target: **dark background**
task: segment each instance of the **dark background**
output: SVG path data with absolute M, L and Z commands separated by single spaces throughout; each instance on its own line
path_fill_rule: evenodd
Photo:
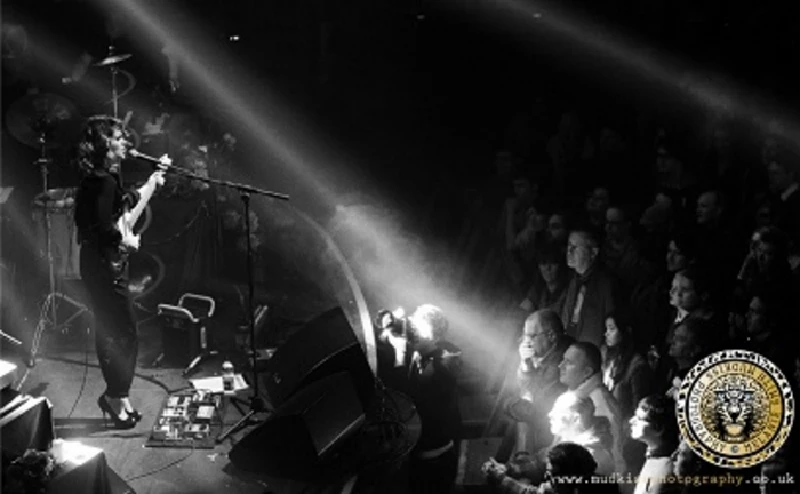
M 512 113 L 527 106 L 542 92 L 559 94 L 577 106 L 614 103 L 613 113 L 647 104 L 663 106 L 665 94 L 654 94 L 636 75 L 614 69 L 612 61 L 586 53 L 545 27 L 520 27 L 492 18 L 501 1 L 373 1 L 169 0 L 174 4 L 183 4 L 186 17 L 205 24 L 203 30 L 249 72 L 282 93 L 300 111 L 311 116 L 348 151 L 360 157 L 366 172 L 384 182 L 397 181 L 406 186 L 383 192 L 404 196 L 424 183 L 464 184 L 489 171 L 486 165 Z M 558 2 L 559 11 L 588 16 L 614 33 L 630 36 L 630 48 L 656 47 L 690 67 L 716 71 L 764 93 L 788 99 L 794 95 L 794 81 L 789 78 L 796 52 L 790 28 L 796 8 L 792 2 L 646 2 Z M 82 48 L 99 57 L 106 53 L 107 38 L 97 13 L 85 1 L 4 1 L 4 22 L 17 21 L 48 33 L 66 58 L 77 56 Z M 147 64 L 140 55 L 123 66 L 136 74 L 141 89 L 163 86 L 166 68 Z M 4 73 L 2 101 L 5 107 L 22 94 L 30 82 Z M 42 89 L 64 94 L 72 89 L 60 87 L 52 74 L 35 74 Z M 4 159 L 4 182 L 17 173 L 8 166 L 15 159 Z M 125 33 L 116 50 L 124 53 L 127 37 L 137 33 Z M 4 158 L 15 145 L 4 138 Z M 322 48 L 322 25 L 331 34 Z M 99 113 L 96 102 L 85 106 L 87 112 Z M 232 33 L 242 37 L 236 44 L 227 40 Z M 192 101 L 171 102 L 192 107 Z M 425 170 L 424 181 L 417 175 Z
M 545 125 L 553 133 L 563 108 L 576 108 L 594 116 L 589 125 L 615 127 L 631 135 L 631 122 L 643 114 L 671 117 L 690 134 L 700 126 L 703 105 L 670 82 L 651 77 L 642 68 L 628 65 L 629 54 L 604 52 L 586 41 L 592 36 L 613 41 L 624 50 L 650 53 L 650 60 L 668 64 L 667 74 L 711 74 L 726 85 L 735 84 L 749 98 L 771 102 L 785 114 L 793 114 L 797 50 L 792 27 L 797 7 L 794 2 L 690 1 L 610 1 L 520 2 L 544 13 L 538 21 L 508 14 L 505 2 L 490 0 L 398 0 L 377 2 L 372 0 L 161 0 L 175 7 L 177 18 L 164 21 L 190 25 L 223 54 L 226 65 L 244 70 L 254 81 L 254 95 L 262 83 L 283 106 L 315 125 L 320 135 L 347 154 L 330 158 L 349 165 L 349 177 L 361 177 L 361 184 L 329 184 L 336 195 L 358 192 L 387 199 L 413 222 L 433 209 L 438 214 L 425 218 L 428 241 L 456 237 L 463 213 L 465 190 L 483 183 L 493 175 L 493 154 L 504 145 L 504 133 L 512 117 L 542 99 L 549 111 Z M 109 41 L 103 17 L 88 0 L 10 0 L 3 2 L 3 22 L 23 24 L 33 40 L 44 43 L 54 58 L 69 66 L 85 50 L 98 60 L 107 54 Z M 202 104 L 208 96 L 184 80 L 187 86 L 172 97 L 167 90 L 167 66 L 151 62 L 158 46 L 147 48 L 147 34 L 127 31 L 114 40 L 116 52 L 135 55 L 119 66 L 135 75 L 138 87 L 122 101 L 122 115 L 128 105 L 140 112 L 201 113 L 211 142 L 227 131 L 237 132 L 234 115 L 223 118 Z M 90 95 L 78 85 L 63 85 L 64 69 L 52 64 L 30 63 L 21 70 L 13 59 L 3 58 L 2 103 L 4 110 L 33 86 L 71 99 L 84 117 L 111 113 L 110 92 Z M 17 186 L 14 199 L 24 209 L 41 186 L 35 150 L 20 143 L 2 127 L 2 184 Z M 272 166 L 260 142 L 241 142 L 241 180 L 272 190 L 295 194 L 298 181 Z M 72 164 L 74 145 L 55 152 L 50 187 L 76 186 L 79 176 Z M 299 194 L 293 205 L 325 222 L 332 213 L 331 204 L 310 194 Z M 269 120 L 274 110 L 254 96 L 252 110 Z M 89 69 L 101 88 L 108 88 L 108 71 Z M 619 189 L 638 187 L 633 179 L 613 185 Z M 133 163 L 127 170 L 146 169 L 146 165 Z M 263 172 L 250 178 L 248 168 Z M 224 73 L 226 66 L 209 68 Z M 324 167 L 324 160 L 310 165 Z

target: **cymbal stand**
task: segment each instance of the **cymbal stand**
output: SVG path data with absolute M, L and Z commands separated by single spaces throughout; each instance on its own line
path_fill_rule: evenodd
M 119 94 L 117 86 L 117 78 L 119 71 L 116 62 L 109 65 L 111 76 L 112 106 L 113 118 L 117 121 L 119 121 Z M 120 183 L 123 183 L 123 171 L 122 162 L 120 162 L 118 172 Z M 114 44 L 109 44 L 109 58 L 113 57 L 115 49 Z
M 56 279 L 52 249 L 51 224 L 49 210 L 49 200 L 46 200 L 44 209 L 45 253 L 48 265 L 48 294 L 40 308 L 39 318 L 26 365 L 34 368 L 39 350 L 42 335 L 49 323 L 54 328 L 59 328 L 58 319 L 58 306 L 59 300 L 67 301 L 76 307 L 76 311 L 62 323 L 61 327 L 65 328 L 74 320 L 88 311 L 87 307 L 68 296 L 56 291 Z M 48 194 L 48 165 L 52 162 L 47 156 L 47 139 L 46 122 L 39 122 L 40 132 L 39 142 L 40 146 L 40 156 L 35 162 L 40 168 L 44 194 Z
M 113 117 L 118 120 L 119 118 L 119 96 L 117 86 L 117 81 L 118 69 L 116 63 L 109 64 L 111 75 L 112 103 L 113 113 Z M 109 58 L 114 57 L 114 48 L 113 44 L 109 46 Z

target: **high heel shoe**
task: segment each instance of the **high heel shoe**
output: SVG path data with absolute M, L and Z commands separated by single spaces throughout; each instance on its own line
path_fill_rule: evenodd
M 105 398 L 105 395 L 101 395 L 96 402 L 103 413 L 104 421 L 107 413 L 110 416 L 114 424 L 114 428 L 119 429 L 130 429 L 136 427 L 136 420 L 130 415 L 124 420 L 113 410 L 108 402 Z
M 134 410 L 128 411 L 126 409 L 126 412 L 130 418 L 132 418 L 134 421 L 138 423 L 142 420 L 142 416 L 137 410 L 133 409 Z

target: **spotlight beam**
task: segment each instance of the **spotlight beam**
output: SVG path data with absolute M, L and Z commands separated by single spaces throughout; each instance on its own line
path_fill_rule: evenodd
M 642 48 L 643 44 L 611 32 L 607 28 L 571 13 L 562 12 L 551 3 L 516 0 L 501 0 L 496 3 L 478 2 L 483 8 L 481 22 L 488 18 L 495 20 L 503 26 L 520 26 L 527 35 L 538 31 L 551 35 L 553 43 L 562 42 L 570 43 L 584 53 L 603 57 L 636 77 L 661 84 L 665 89 L 687 96 L 705 108 L 731 116 L 749 124 L 760 132 L 779 136 L 795 146 L 800 146 L 800 128 L 792 121 L 767 107 L 778 108 L 777 104 L 766 104 L 753 97 L 745 96 L 752 93 L 729 81 L 715 83 L 698 75 L 692 75 L 693 69 L 689 64 L 669 60 L 652 49 Z
M 181 65 L 183 79 L 190 79 L 200 85 L 209 100 L 227 109 L 259 144 L 263 152 L 277 155 L 281 169 L 311 190 L 317 199 L 333 211 L 339 199 L 330 186 L 337 179 L 354 185 L 360 182 L 341 162 L 333 157 L 339 155 L 322 144 L 324 141 L 299 122 L 297 112 L 283 106 L 270 95 L 268 87 L 263 88 L 259 97 L 244 98 L 237 87 L 254 86 L 245 73 L 233 69 L 222 78 L 215 77 L 208 67 L 220 66 L 222 58 L 214 55 L 214 47 L 206 46 L 201 37 L 188 36 L 186 26 L 169 25 L 162 19 L 173 17 L 165 13 L 169 2 L 147 3 L 131 0 L 96 1 L 97 7 L 110 13 L 117 13 L 133 24 L 135 31 L 172 48 Z M 438 304 L 446 311 L 453 327 L 462 331 L 464 339 L 497 356 L 506 353 L 504 345 L 491 335 L 486 334 L 485 328 L 494 326 L 496 322 L 478 310 L 469 307 L 437 279 L 433 279 L 429 270 L 406 252 L 401 251 L 393 245 L 395 239 L 382 237 L 375 233 L 383 230 L 380 222 L 367 220 L 354 223 L 350 233 L 371 243 L 380 254 L 379 263 L 366 269 L 372 286 L 384 288 L 388 296 L 398 300 L 414 299 Z M 366 321 L 362 322 L 365 333 L 373 331 L 370 316 L 366 314 Z M 365 341 L 374 340 L 374 334 L 365 335 Z M 254 109 L 267 108 L 269 112 L 257 113 Z M 235 88 L 231 82 L 239 83 Z

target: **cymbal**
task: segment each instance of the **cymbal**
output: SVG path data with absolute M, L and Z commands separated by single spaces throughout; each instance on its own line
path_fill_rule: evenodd
M 42 93 L 27 95 L 14 102 L 10 107 L 6 115 L 6 122 L 9 132 L 18 140 L 24 144 L 38 149 L 41 145 L 39 138 L 45 133 L 47 149 L 51 149 L 72 143 L 74 138 L 78 137 L 80 130 L 78 110 L 70 100 L 55 94 Z
M 113 65 L 122 62 L 133 56 L 130 54 L 123 54 L 119 55 L 116 55 L 105 58 L 92 65 L 96 67 L 101 67 Z
M 51 208 L 68 208 L 74 205 L 75 197 L 77 193 L 77 188 L 73 187 L 71 188 L 49 189 L 49 190 L 36 195 L 32 204 L 37 207 L 43 207 L 47 206 Z

